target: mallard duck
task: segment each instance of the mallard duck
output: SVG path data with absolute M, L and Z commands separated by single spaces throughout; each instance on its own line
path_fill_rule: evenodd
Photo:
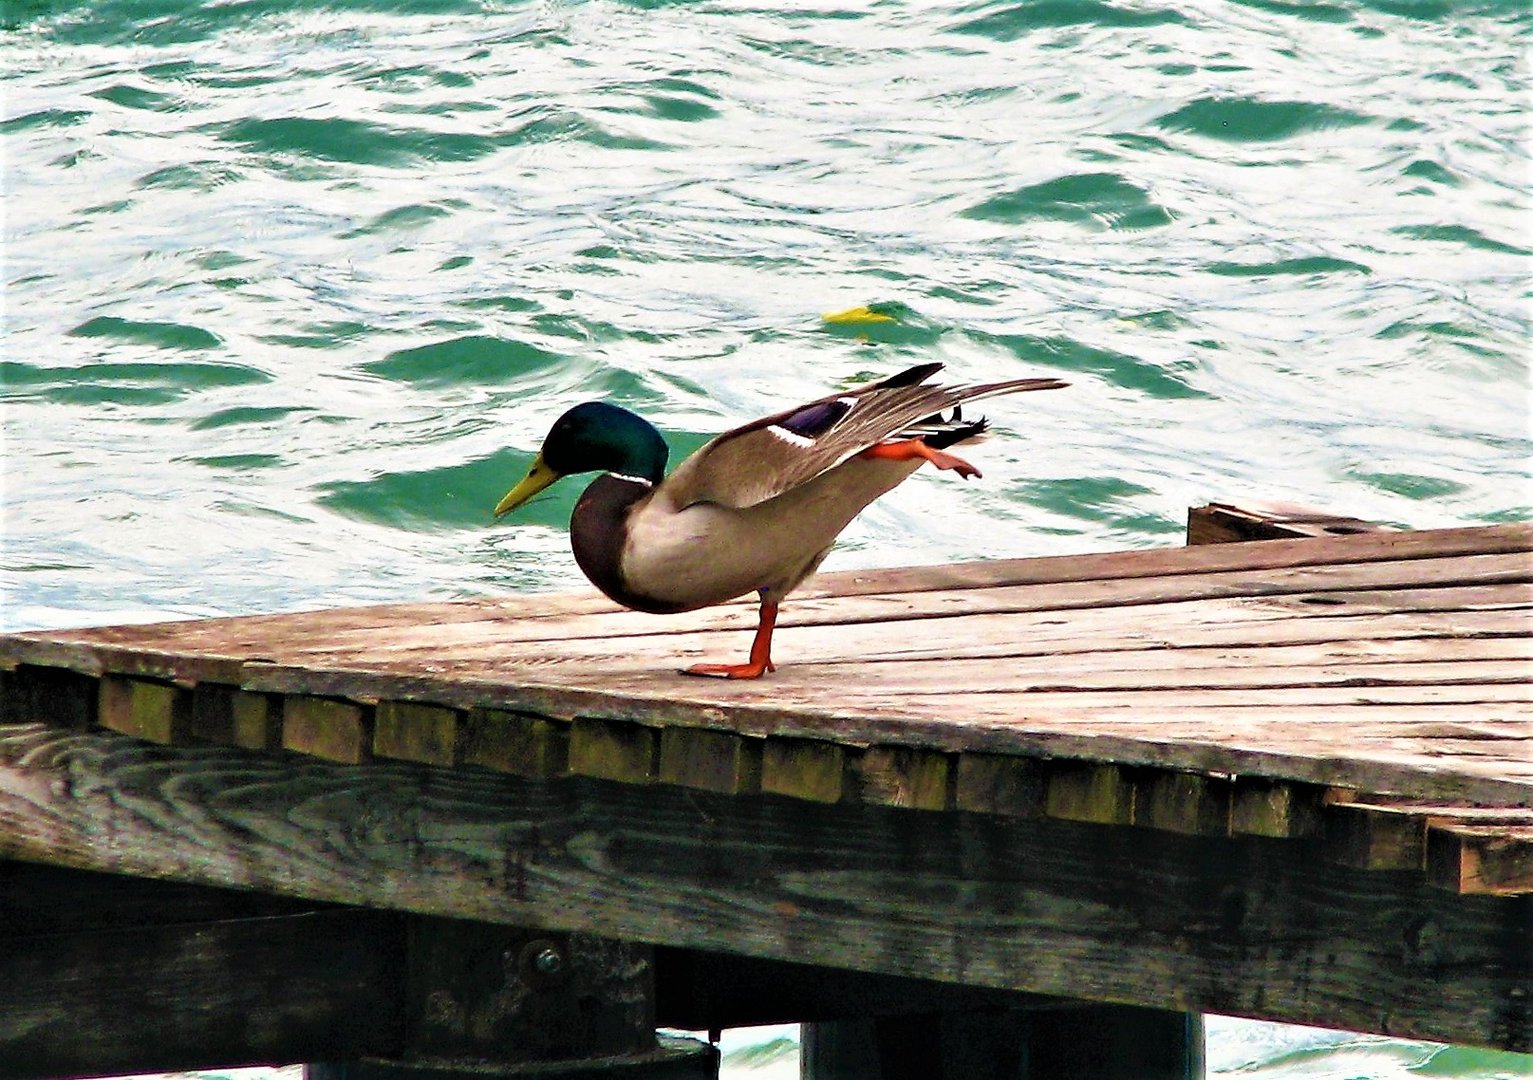
M 1068 385 L 1050 377 L 945 387 L 927 382 L 943 365 L 929 362 L 880 381 L 778 412 L 715 437 L 666 476 L 669 447 L 648 421 L 625 409 L 598 400 L 576 405 L 554 422 L 527 474 L 495 507 L 496 518 L 514 510 L 566 475 L 600 471 L 575 505 L 570 526 L 574 559 L 592 583 L 616 603 L 648 613 L 675 613 L 718 604 L 755 591 L 760 597 L 759 625 L 746 663 L 694 665 L 686 673 L 729 678 L 756 678 L 775 669 L 769 652 L 780 602 L 821 564 L 840 532 L 862 509 L 927 463 L 969 479 L 980 471 L 947 449 L 985 434 L 987 421 L 962 417 L 961 404 L 969 400 Z

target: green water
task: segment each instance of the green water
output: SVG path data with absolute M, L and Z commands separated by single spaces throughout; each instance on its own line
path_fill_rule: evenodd
M 1061 374 L 1072 389 L 991 403 L 995 438 L 972 453 L 983 481 L 921 474 L 854 522 L 830 568 L 1174 544 L 1187 506 L 1212 499 L 1284 499 L 1418 528 L 1529 517 L 1528 5 L 1440 0 L 1039 0 L 1035 2 L 525 2 L 389 0 L 6 2 L 0 35 L 5 242 L 3 627 L 7 629 L 481 595 L 578 584 L 563 528 L 575 490 L 545 498 L 508 527 L 488 516 L 558 412 L 586 397 L 614 398 L 654 418 L 682 453 L 722 427 L 918 361 L 941 359 L 960 380 Z M 1359 1050 L 1279 1040 L 1237 1069 L 1281 1077 L 1513 1076 L 1520 1065 L 1466 1050 L 1424 1061 L 1403 1043 Z M 869 303 L 898 319 L 872 327 L 827 326 L 819 315 Z

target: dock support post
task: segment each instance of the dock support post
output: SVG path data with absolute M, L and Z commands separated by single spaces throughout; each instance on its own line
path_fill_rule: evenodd
M 1198 1080 L 1204 1073 L 1203 1025 L 1201 1015 L 1135 1007 L 1081 1003 L 1057 1008 L 893 1016 L 804 1025 L 802 1080 L 1148 1080 Z
M 658 1039 L 655 1032 L 653 958 L 650 946 L 577 933 L 547 933 L 463 920 L 416 917 L 408 928 L 403 1043 L 399 1055 L 307 1065 L 306 1080 L 487 1080 L 557 1076 L 564 1080 L 717 1080 L 718 1054 L 716 1048 L 691 1039 Z

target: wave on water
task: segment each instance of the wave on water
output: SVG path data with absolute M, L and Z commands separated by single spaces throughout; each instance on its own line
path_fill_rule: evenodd
M 1059 374 L 1069 391 L 994 401 L 982 483 L 921 474 L 857 519 L 829 569 L 1175 544 L 1186 507 L 1212 499 L 1275 498 L 1416 528 L 1530 517 L 1527 4 L 1492 0 L 907 0 L 740 5 L 729 0 L 301 0 L 207 4 L 183 0 L 11 0 L 0 24 L 5 143 L 3 626 L 11 629 L 563 588 L 579 582 L 563 532 L 574 492 L 551 492 L 514 526 L 492 526 L 490 510 L 562 410 L 587 397 L 617 400 L 655 419 L 679 455 L 742 420 L 931 359 L 962 381 Z M 1512 1075 L 1504 1059 L 1392 1042 L 1268 1036 L 1215 1025 L 1220 1074 L 1298 1077 Z M 869 304 L 890 317 L 878 325 L 827 325 L 820 314 Z

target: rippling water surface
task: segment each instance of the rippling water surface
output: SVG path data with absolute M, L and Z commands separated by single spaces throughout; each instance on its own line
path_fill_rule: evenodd
M 1527 5 L 1443 0 L 1144 0 L 490 3 L 407 0 L 11 2 L 0 35 L 5 163 L 4 553 L 6 629 L 573 586 L 564 525 L 577 485 L 532 507 L 517 525 L 491 527 L 488 514 L 559 411 L 586 397 L 611 397 L 651 416 L 684 452 L 725 426 L 918 361 L 941 359 L 959 380 L 1062 374 L 1072 389 L 992 403 L 997 437 L 974 453 L 983 481 L 921 474 L 854 523 L 830 568 L 1173 544 L 1187 505 L 1215 498 L 1282 498 L 1418 528 L 1529 516 Z M 872 327 L 831 327 L 819 315 L 867 303 L 897 318 Z M 1304 1063 L 1268 1064 L 1259 1075 L 1320 1076 Z M 1500 1075 L 1501 1065 L 1459 1064 L 1443 1075 Z

